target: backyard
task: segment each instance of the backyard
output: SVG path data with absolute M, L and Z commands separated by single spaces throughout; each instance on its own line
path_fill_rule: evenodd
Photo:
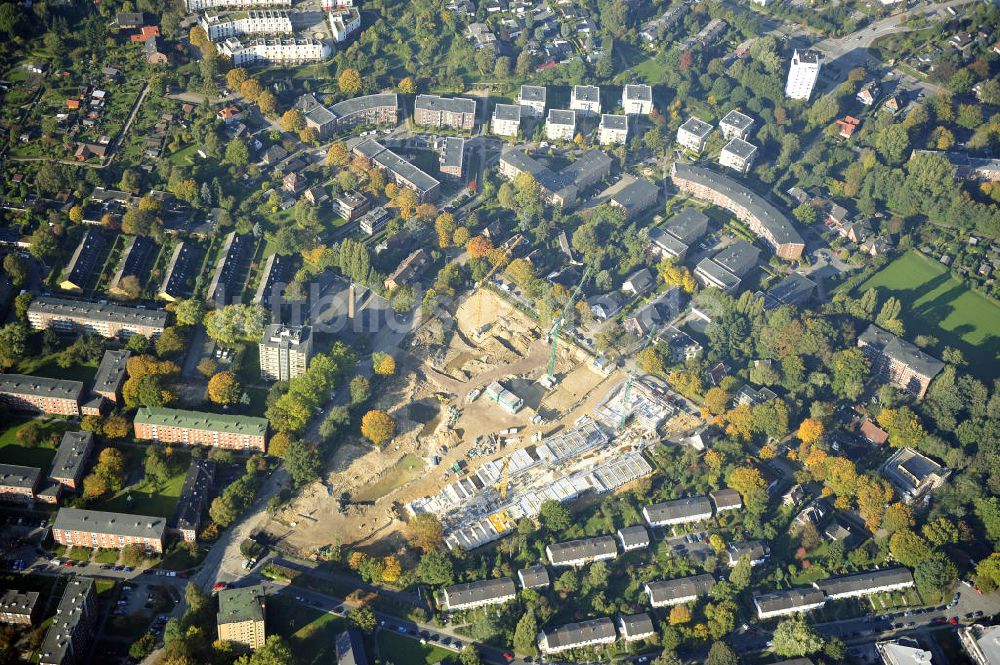
M 969 362 L 969 371 L 982 377 L 991 378 L 996 375 L 997 362 L 1000 357 L 1000 335 L 1000 304 L 986 296 L 972 291 L 951 275 L 945 266 L 912 250 L 898 258 L 854 290 L 854 295 L 858 296 L 871 287 L 877 288 L 882 302 L 891 295 L 897 297 L 902 304 L 902 317 L 906 330 L 906 338 L 911 340 L 918 334 L 930 335 L 940 339 L 940 344 L 932 352 L 939 353 L 946 345 L 959 349 Z
M 142 480 L 107 499 L 89 508 L 99 510 L 168 518 L 172 516 L 182 490 L 189 463 L 189 455 L 182 453 L 174 453 L 174 458 L 171 462 L 171 475 L 161 486 L 150 486 L 147 481 Z
M 433 645 L 422 645 L 416 640 L 391 631 L 382 630 L 378 632 L 377 637 L 378 652 L 382 662 L 391 663 L 406 663 L 410 665 L 422 664 L 433 665 L 439 663 L 455 662 L 454 652 Z
M 267 603 L 268 628 L 287 640 L 296 658 L 296 662 L 306 665 L 319 665 L 336 661 L 335 644 L 335 637 L 345 629 L 343 620 L 332 614 L 299 603 L 288 597 L 279 594 L 271 597 Z
M 50 434 L 55 433 L 59 434 L 66 429 L 67 422 L 57 419 L 40 421 L 42 429 L 40 443 L 35 446 L 26 446 L 21 444 L 16 437 L 17 432 L 30 418 L 9 416 L 7 420 L 10 424 L 7 429 L 0 434 L 0 463 L 40 468 L 47 473 L 56 452 L 55 446 L 50 441 Z

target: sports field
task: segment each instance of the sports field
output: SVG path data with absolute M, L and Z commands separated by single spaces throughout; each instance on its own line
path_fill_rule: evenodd
M 902 317 L 909 341 L 921 334 L 935 336 L 939 341 L 938 350 L 948 346 L 960 349 L 969 362 L 968 371 L 988 380 L 1000 374 L 1000 303 L 984 295 L 972 291 L 951 275 L 945 266 L 911 249 L 854 290 L 854 295 L 858 296 L 869 288 L 877 287 L 881 303 L 892 294 L 902 303 Z

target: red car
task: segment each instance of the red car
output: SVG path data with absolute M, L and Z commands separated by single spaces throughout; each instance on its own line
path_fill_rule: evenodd
M 227 587 L 226 583 L 220 582 L 216 582 L 218 583 L 213 584 L 212 589 L 215 591 L 226 589 Z
M 65 561 L 60 565 L 71 567 L 75 565 L 73 561 Z
M 948 622 L 952 625 L 957 625 L 959 622 L 958 617 L 951 617 Z
M 510 651 L 507 651 L 503 652 L 502 656 L 506 662 L 511 662 L 514 660 L 514 656 Z

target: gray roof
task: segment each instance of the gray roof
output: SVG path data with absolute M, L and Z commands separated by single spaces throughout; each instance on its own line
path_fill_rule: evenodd
M 670 580 L 647 582 L 653 605 L 685 598 L 707 594 L 717 582 L 711 574 L 701 574 L 694 576 Z
M 618 535 L 625 548 L 642 547 L 648 546 L 650 542 L 649 534 L 645 527 L 639 525 L 626 527 L 618 530 Z
M 464 160 L 464 151 L 465 139 L 458 137 L 446 137 L 444 144 L 444 148 L 441 158 L 441 165 L 448 167 L 456 167 L 461 168 Z
M 779 611 L 787 611 L 811 605 L 824 603 L 825 597 L 823 591 L 810 587 L 799 588 L 783 590 L 754 595 L 754 602 L 761 614 Z
M 733 489 L 726 488 L 710 492 L 710 497 L 715 504 L 717 509 L 734 508 L 738 508 L 742 506 L 742 500 L 739 492 Z
M 174 515 L 174 522 L 177 528 L 197 530 L 201 523 L 201 516 L 206 506 L 213 486 L 215 473 L 215 462 L 210 460 L 192 458 Z
M 945 367 L 943 362 L 927 354 L 911 343 L 872 324 L 860 335 L 859 340 L 872 347 L 892 359 L 902 363 L 924 376 L 933 377 Z
M 66 280 L 82 288 L 86 286 L 94 275 L 97 261 L 102 257 L 108 244 L 107 239 L 99 232 L 87 230 L 73 254 L 64 271 Z
M 550 583 L 550 579 L 547 568 L 543 565 L 535 565 L 519 570 L 518 575 L 522 585 L 525 588 L 530 588 L 547 587 Z
M 500 602 L 516 595 L 517 589 L 513 580 L 507 576 L 503 578 L 490 579 L 454 585 L 444 588 L 444 594 L 449 608 L 458 608 L 466 605 L 490 602 Z
M 354 150 L 363 154 L 381 167 L 403 178 L 420 192 L 427 192 L 440 185 L 439 181 L 429 175 L 411 163 L 375 141 L 368 140 L 356 146 Z
M 330 109 L 339 119 L 353 114 L 375 108 L 386 107 L 398 108 L 398 99 L 396 93 L 384 93 L 352 98 L 338 103 L 331 106 Z
M 598 149 L 592 149 L 583 153 L 574 161 L 559 172 L 561 176 L 568 178 L 580 187 L 594 183 L 604 178 L 610 171 L 612 160 L 608 154 Z
M 681 210 L 668 219 L 663 228 L 682 242 L 689 245 L 705 234 L 710 219 L 699 210 L 690 206 Z
M 131 354 L 128 350 L 107 350 L 104 354 L 95 376 L 93 390 L 104 392 L 115 392 L 120 388 L 125 378 L 127 362 Z
M 602 114 L 601 121 L 601 127 L 605 128 L 621 130 L 627 130 L 628 126 L 627 115 L 606 114 Z
M 649 522 L 653 524 L 685 518 L 693 518 L 712 513 L 712 506 L 707 496 L 694 496 L 653 504 L 644 508 L 644 513 L 648 516 Z
M 631 211 L 640 205 L 644 205 L 651 200 L 655 203 L 659 195 L 659 187 L 645 179 L 640 177 L 635 179 L 612 196 L 611 200 L 627 210 Z
M 6 487 L 27 488 L 33 489 L 37 486 L 41 472 L 40 468 L 6 464 L 0 464 L 0 486 Z
M 827 596 L 834 596 L 847 593 L 869 590 L 873 593 L 879 588 L 901 584 L 914 584 L 912 573 L 905 567 L 894 567 L 878 570 L 871 570 L 849 575 L 825 579 L 814 583 L 815 587 L 823 591 Z
M 723 147 L 723 151 L 733 154 L 744 160 L 752 156 L 757 149 L 755 146 L 740 138 L 734 137 Z
M 52 529 L 71 531 L 91 532 L 162 540 L 165 534 L 166 520 L 160 517 L 137 515 L 63 507 L 59 509 Z
M 791 243 L 796 244 L 804 244 L 803 240 L 789 219 L 773 205 L 761 196 L 729 177 L 706 168 L 675 161 L 672 171 L 679 177 L 716 191 L 745 208 L 767 229 L 779 244 Z
M 79 480 L 83 473 L 95 437 L 90 431 L 65 432 L 53 460 L 49 476 L 54 479 L 68 479 Z
M 39 649 L 39 662 L 45 664 L 66 662 L 72 646 L 72 641 L 78 637 L 76 634 L 81 621 L 87 618 L 93 607 L 94 579 L 77 575 L 76 577 L 70 577 L 56 610 L 56 613 Z
M 704 258 L 696 266 L 695 272 L 703 274 L 715 282 L 721 284 L 723 289 L 728 290 L 736 288 L 740 282 L 740 278 L 734 275 L 711 258 Z
M 670 233 L 666 231 L 663 227 L 658 227 L 651 230 L 649 233 L 650 240 L 655 244 L 664 248 L 678 256 L 686 253 L 688 249 L 688 245 L 679 240 Z
M 753 118 L 734 109 L 727 113 L 723 118 L 720 123 L 726 125 L 736 128 L 742 132 L 752 126 L 754 122 Z
M 30 303 L 29 312 L 40 312 L 52 315 L 61 316 L 87 318 L 98 321 L 122 323 L 136 326 L 165 327 L 167 322 L 168 315 L 166 311 L 145 309 L 118 305 L 68 299 L 51 296 L 38 296 Z
M 542 86 L 522 85 L 520 88 L 520 99 L 527 101 L 540 102 L 545 102 L 547 90 L 546 87 Z
M 819 51 L 812 49 L 806 49 L 804 50 L 796 50 L 795 53 L 798 57 L 799 61 L 803 63 L 813 64 L 821 62 L 822 56 Z
M 445 112 L 474 114 L 476 111 L 476 102 L 472 99 L 458 97 L 452 98 L 447 98 L 434 95 L 417 95 L 415 99 L 415 108 L 425 109 L 437 112 Z
M 624 94 L 625 98 L 630 100 L 651 101 L 652 99 L 652 90 L 651 86 L 642 84 L 627 84 L 624 89 Z
M 554 564 L 612 554 L 617 555 L 617 545 L 615 539 L 610 536 L 595 537 L 550 544 L 547 548 L 550 554 L 550 560 Z
M 713 127 L 712 125 L 703 121 L 696 117 L 692 116 L 681 125 L 680 128 L 701 138 L 705 137 L 712 131 Z
M 1 374 L 0 379 L 0 393 L 9 393 L 61 399 L 70 399 L 79 402 L 84 386 L 82 382 L 27 375 L 13 374 Z
M 768 290 L 765 295 L 766 299 L 775 306 L 784 304 L 793 305 L 798 305 L 808 300 L 816 289 L 817 284 L 800 273 L 792 273 Z
M 40 595 L 38 591 L 30 591 L 22 593 L 12 589 L 8 589 L 0 598 L 0 612 L 29 615 L 33 613 Z
M 557 109 L 549 109 L 547 121 L 548 123 L 560 125 L 575 125 L 575 120 L 576 116 L 575 111 L 571 110 Z
M 609 618 L 599 618 L 578 623 L 572 623 L 544 631 L 548 648 L 552 650 L 566 648 L 600 639 L 615 638 L 617 634 L 613 621 Z
M 753 560 L 761 559 L 767 555 L 768 551 L 766 544 L 763 541 L 757 540 L 734 542 L 730 544 L 728 549 L 730 557 L 734 562 L 745 556 Z
M 271 348 L 288 349 L 297 348 L 308 343 L 312 333 L 312 326 L 292 326 L 281 324 L 270 324 L 265 327 L 260 345 Z
M 643 267 L 634 272 L 626 278 L 626 282 L 630 282 L 632 284 L 636 291 L 642 292 L 652 287 L 656 283 L 651 273 L 648 268 Z
M 711 259 L 737 277 L 742 277 L 755 266 L 760 254 L 760 249 L 742 239 L 738 240 L 718 253 Z
M 493 117 L 494 119 L 514 121 L 520 122 L 521 116 L 521 105 L 501 104 L 497 104 L 494 109 Z
M 600 88 L 596 86 L 575 85 L 573 89 L 573 95 L 577 100 L 591 102 L 598 102 L 600 99 Z
M 655 632 L 655 628 L 652 619 L 648 613 L 639 613 L 631 615 L 624 615 L 619 617 L 619 625 L 622 627 L 623 637 L 635 639 L 636 636 L 645 636 Z

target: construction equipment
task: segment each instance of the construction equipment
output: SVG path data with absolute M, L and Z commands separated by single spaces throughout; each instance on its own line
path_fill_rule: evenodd
M 517 246 L 524 239 L 524 235 L 518 235 L 504 251 L 504 256 L 497 264 L 492 267 L 484 277 L 477 282 L 472 291 L 469 297 L 474 297 L 478 292 L 481 286 L 489 281 L 493 275 L 508 264 L 511 258 L 513 251 Z M 480 299 L 478 305 L 476 322 L 481 325 L 482 318 L 482 299 Z
M 571 310 L 582 291 L 583 286 L 592 271 L 592 267 L 588 266 L 584 271 L 579 283 L 557 319 L 554 321 L 549 333 L 549 339 L 551 343 L 550 355 L 547 372 L 548 381 L 554 381 L 554 372 L 558 340 L 564 324 L 566 316 L 566 312 Z
M 510 456 L 505 457 L 503 462 L 500 480 L 496 486 L 499 493 L 500 499 L 502 501 L 506 501 L 509 482 L 509 472 Z
M 622 402 L 622 414 L 618 426 L 618 432 L 623 429 L 629 413 L 628 409 L 632 386 L 636 375 L 634 369 L 630 369 L 628 373 L 628 377 L 626 381 Z M 641 353 L 649 345 L 657 327 L 653 325 L 650 329 L 636 353 Z

